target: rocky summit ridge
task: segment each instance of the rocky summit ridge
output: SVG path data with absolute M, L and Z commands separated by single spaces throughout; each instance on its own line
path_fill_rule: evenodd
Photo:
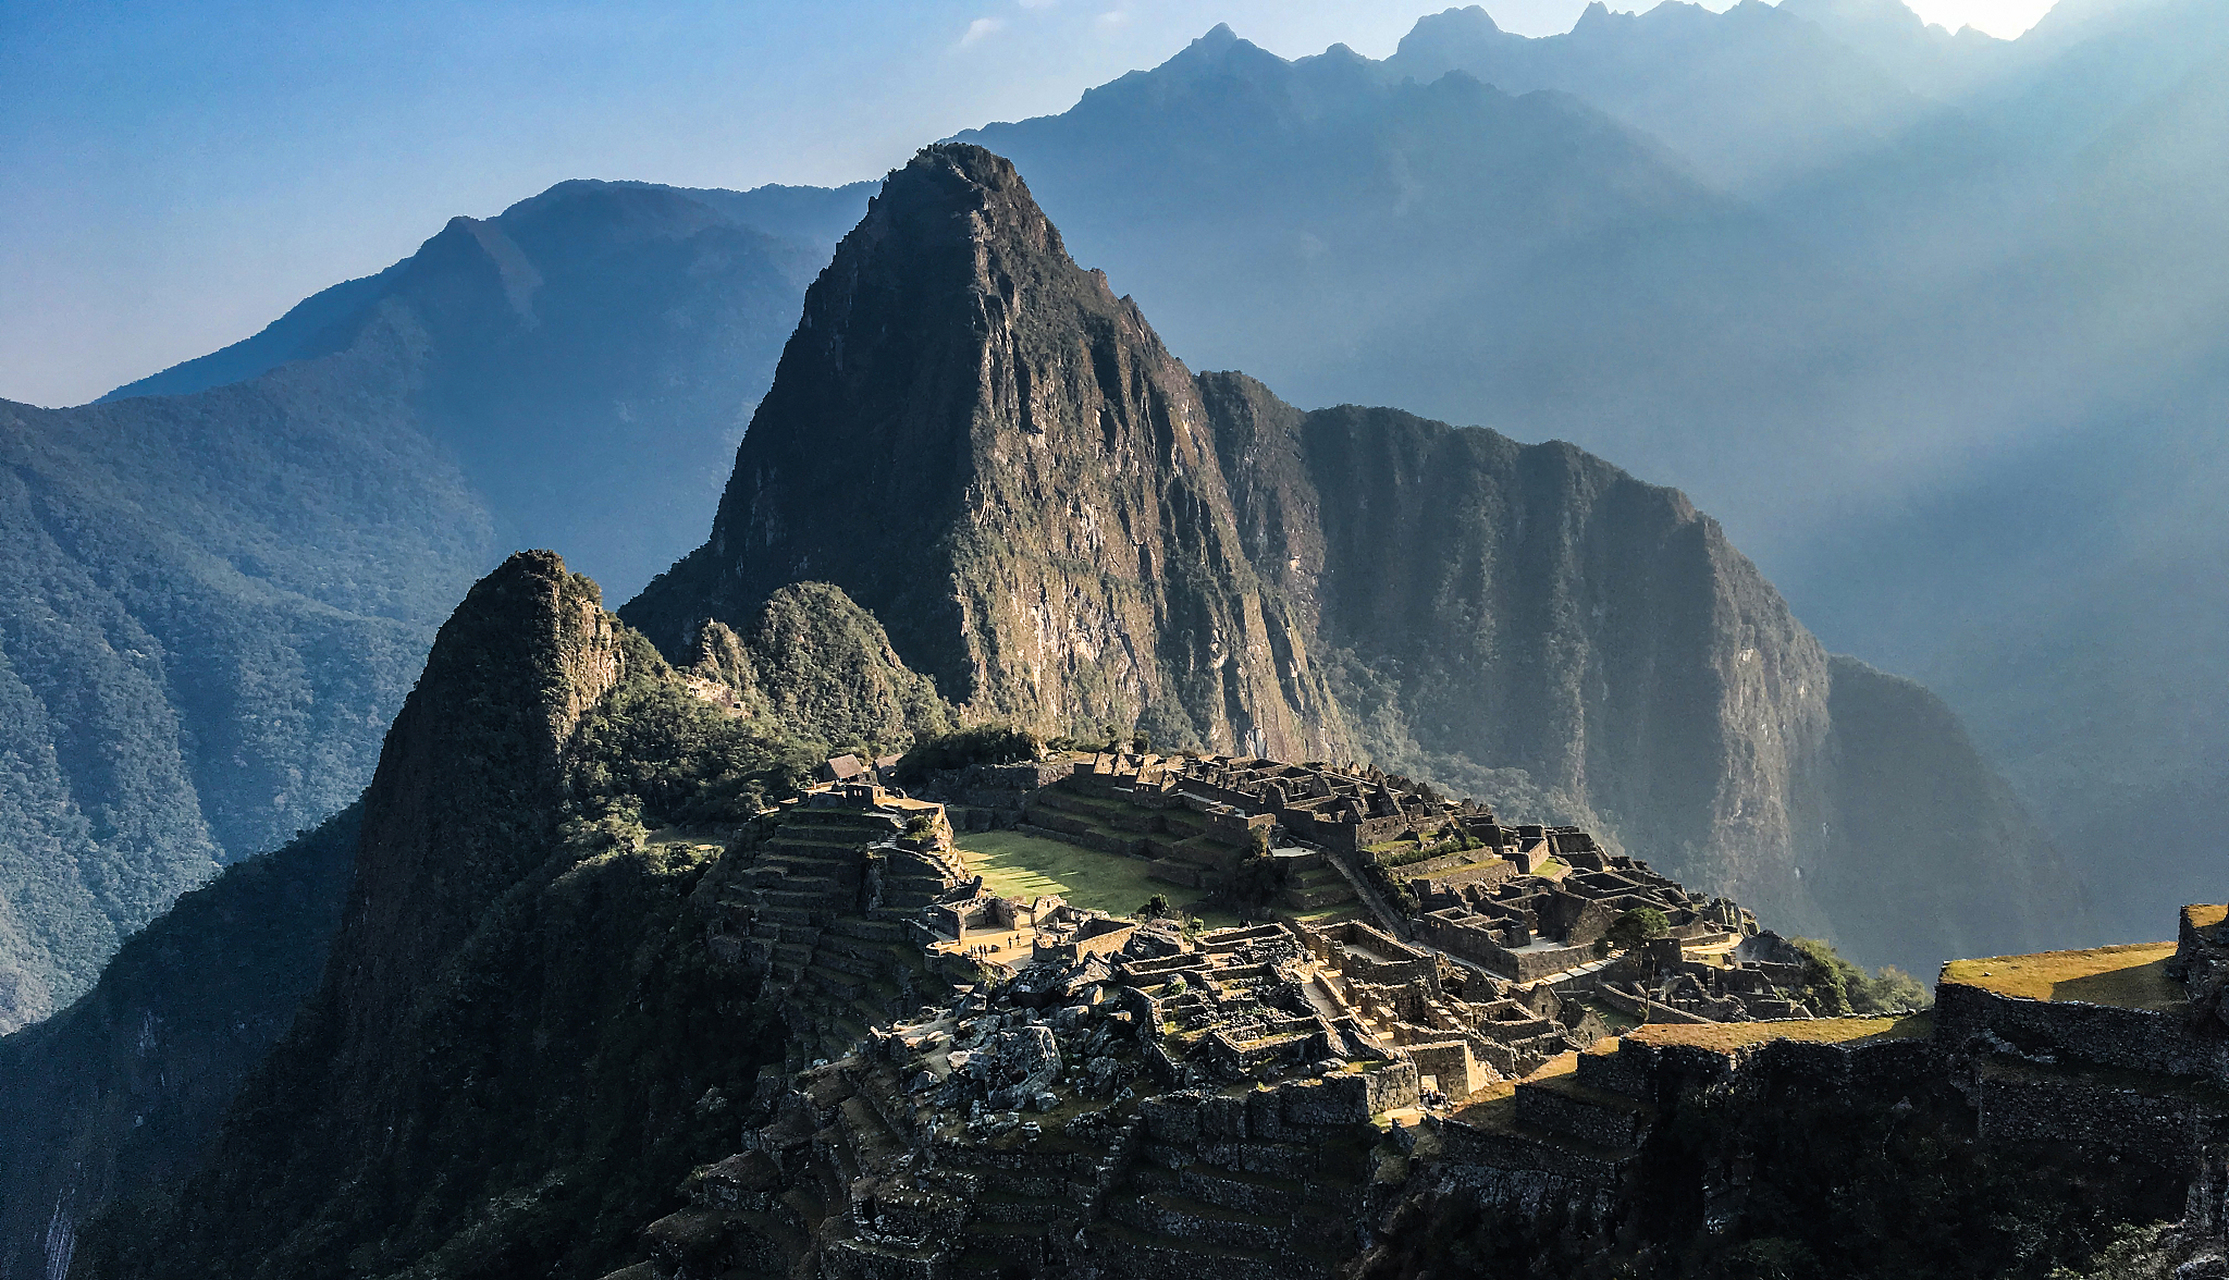
M 1011 720 L 1045 733 L 1143 732 L 1154 745 L 1333 760 L 1361 758 L 1563 821 L 1583 822 L 1675 873 L 1868 956 L 1923 969 L 1947 954 L 2016 949 L 2079 917 L 2083 906 L 2028 887 L 2059 859 L 1926 691 L 1826 653 L 1757 570 L 1687 499 L 1562 443 L 1531 445 L 1386 409 L 1297 410 L 1242 374 L 1192 374 L 1165 349 L 1135 305 L 1076 263 L 1012 166 L 979 146 L 942 143 L 895 172 L 819 280 L 742 444 L 710 538 L 621 611 L 677 661 L 692 660 L 707 621 L 741 628 L 777 589 L 805 579 L 831 583 L 886 627 L 896 654 L 972 718 Z
M 684 650 L 704 617 L 734 618 L 789 581 L 829 580 L 878 617 L 908 662 L 978 714 L 1062 727 L 1142 724 L 1162 736 L 1315 757 L 1353 750 L 1289 601 L 1268 589 L 1242 551 L 1205 407 L 1188 371 L 1164 348 L 1135 306 L 1073 263 L 1011 164 L 977 147 L 932 147 L 893 175 L 807 296 L 803 316 L 741 447 L 709 541 L 624 610 L 672 653 Z

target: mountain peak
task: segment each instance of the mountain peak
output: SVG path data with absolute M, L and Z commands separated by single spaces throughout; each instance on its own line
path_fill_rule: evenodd
M 430 961 L 464 938 L 478 918 L 547 848 L 547 826 L 561 790 L 561 753 L 583 714 L 617 682 L 622 661 L 615 629 L 595 582 L 569 571 L 554 551 L 517 552 L 476 584 L 437 634 L 421 677 L 390 730 L 369 790 L 350 906 L 335 955 L 354 969 L 350 1016 L 357 1027 L 375 1028 L 397 1015 Z
M 681 657 L 706 617 L 740 628 L 777 589 L 808 579 L 832 583 L 882 622 L 905 665 L 933 676 L 945 697 L 1053 732 L 1156 723 L 1155 740 L 1322 756 L 1338 743 L 1301 711 L 1316 698 L 1301 638 L 1270 622 L 1242 554 L 1197 388 L 1133 305 L 1074 262 L 1010 162 L 976 145 L 932 145 L 894 173 L 808 294 L 801 323 L 746 434 L 710 541 L 627 607 L 626 618 Z
M 876 209 L 891 224 L 902 224 L 906 235 L 927 243 L 946 240 L 953 233 L 970 240 L 988 237 L 1016 239 L 1027 252 L 1066 256 L 1058 234 L 1039 207 L 1011 162 L 975 144 L 948 141 L 923 148 L 906 166 L 891 173 L 861 229 L 876 222 Z M 934 224 L 939 216 L 953 219 L 947 227 Z

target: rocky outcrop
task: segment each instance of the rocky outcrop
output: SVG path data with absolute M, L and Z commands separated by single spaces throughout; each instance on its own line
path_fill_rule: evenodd
M 790 730 L 836 746 L 897 747 L 909 744 L 915 733 L 946 733 L 956 727 L 952 709 L 939 695 L 934 682 L 905 666 L 880 623 L 838 588 L 826 583 L 808 582 L 782 587 L 769 598 L 746 636 L 716 619 L 703 622 L 696 640 L 691 676 L 719 687 L 734 709 L 778 721 Z
M 831 582 L 879 618 L 905 661 L 974 712 L 1056 730 L 1142 725 L 1164 742 L 1315 758 L 1350 750 L 1298 619 L 1243 555 L 1204 408 L 1188 371 L 1164 349 L 1136 308 L 1072 261 L 1010 164 L 977 147 L 936 146 L 894 174 L 808 295 L 804 315 L 742 445 L 710 541 L 631 603 L 623 614 L 676 654 L 704 616 L 741 626 L 777 588 L 799 579 Z
M 1819 927 L 1820 915 L 1794 873 L 1805 780 L 1816 771 L 1827 732 L 1826 655 L 1751 564 L 1678 492 L 1648 484 L 1560 442 L 1527 447 L 1491 431 L 1453 428 L 1393 410 L 1345 407 L 1299 415 L 1238 374 L 1203 374 L 1225 462 L 1237 472 L 1249 553 L 1280 565 L 1285 593 L 1307 603 L 1319 648 L 1359 667 L 1346 691 L 1374 752 L 1513 809 L 1528 787 L 1559 809 L 1605 818 L 1625 845 L 1694 883 L 1755 902 L 1771 916 Z
M 391 728 L 370 788 L 357 867 L 327 989 L 346 1027 L 341 1033 L 350 1058 L 383 1041 L 433 963 L 459 944 L 494 900 L 550 851 L 562 801 L 561 753 L 583 713 L 619 680 L 622 654 L 596 584 L 570 572 L 553 552 L 518 553 L 476 585 L 438 635 L 424 674 Z
M 765 790 L 764 762 L 788 747 L 698 693 L 601 607 L 598 589 L 549 552 L 521 552 L 477 585 L 438 635 L 424 675 L 390 732 L 364 806 L 353 881 L 322 980 L 204 1148 L 200 1173 L 146 1201 L 114 1206 L 78 1248 L 82 1275 L 325 1275 L 440 1252 L 451 1274 L 548 1274 L 567 1250 L 605 1248 L 701 1156 L 694 1133 L 719 1099 L 746 1090 L 763 1054 L 780 1054 L 780 1038 L 721 1021 L 739 994 L 732 979 L 706 977 L 692 892 L 719 851 L 720 835 L 649 837 L 691 813 L 721 821 Z M 590 1179 L 571 1170 L 590 1152 L 605 1162 Z M 595 1196 L 569 1202 L 577 1175 Z

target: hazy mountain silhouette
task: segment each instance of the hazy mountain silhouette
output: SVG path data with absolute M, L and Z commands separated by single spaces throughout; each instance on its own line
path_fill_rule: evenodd
M 615 584 L 641 583 L 702 535 L 745 418 L 763 390 L 802 293 L 865 193 L 788 188 L 693 193 L 648 185 L 572 182 L 482 222 L 459 217 L 404 263 L 313 296 L 253 338 L 126 387 L 92 406 L 52 411 L 0 403 L 0 523 L 0 757 L 15 763 L 0 772 L 0 1030 L 42 1015 L 84 990 L 119 941 L 224 862 L 274 847 L 348 803 L 368 779 L 382 734 L 455 594 L 510 544 L 566 540 Z
M 1789 175 L 1878 146 L 1938 106 L 1913 91 L 1906 79 L 1791 7 L 1749 1 L 1720 14 L 1679 2 L 1659 5 L 1642 14 L 1615 14 L 1595 2 L 1567 34 L 1535 40 L 1502 32 L 1483 8 L 1453 9 L 1420 20 L 1384 65 L 1390 72 L 1426 83 L 1458 70 L 1514 94 L 1549 88 L 1571 94 L 1662 141 L 1712 183 L 1729 190 L 1765 189 Z

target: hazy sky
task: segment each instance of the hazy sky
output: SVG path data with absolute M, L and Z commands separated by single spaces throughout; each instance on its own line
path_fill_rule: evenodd
M 926 142 L 984 122 L 1064 111 L 1084 88 L 1159 62 L 1219 21 L 1285 57 L 1313 53 L 1336 41 L 1381 57 L 1435 0 L 836 0 L 809 4 L 665 2 L 484 4 L 310 0 L 25 0 L 0 4 L 0 399 L 69 405 L 250 334 L 312 291 L 404 258 L 455 213 L 487 216 L 566 177 L 629 178 L 739 188 L 767 182 L 836 183 L 877 176 Z M 1917 0 L 1923 17 L 2012 36 L 2039 18 L 2048 0 Z M 1536 36 L 1568 30 L 1584 0 L 1499 0 L 1487 7 L 1505 29 Z

